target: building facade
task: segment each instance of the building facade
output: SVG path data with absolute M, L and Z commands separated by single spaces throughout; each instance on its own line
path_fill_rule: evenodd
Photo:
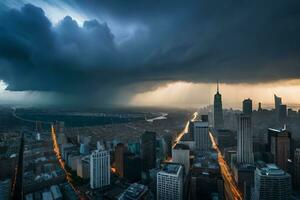
M 90 185 L 92 189 L 101 188 L 110 184 L 110 155 L 108 151 L 100 149 L 93 151 L 90 157 Z
M 211 146 L 209 135 L 209 129 L 208 122 L 202 121 L 194 121 L 193 125 L 194 129 L 194 138 L 196 146 L 196 149 L 199 150 L 203 151 L 207 151 Z
M 237 149 L 237 162 L 240 164 L 252 164 L 254 163 L 253 150 L 253 140 L 252 123 L 251 116 L 243 114 L 238 115 L 238 125 L 237 142 L 238 140 Z
M 157 173 L 157 200 L 182 200 L 183 198 L 183 169 L 182 165 L 174 163 L 167 163 L 163 165 L 162 170 Z
M 217 84 L 217 92 L 214 97 L 214 128 L 218 130 L 218 129 L 222 129 L 224 126 L 223 114 L 222 103 L 222 96 L 219 92 L 219 84 Z

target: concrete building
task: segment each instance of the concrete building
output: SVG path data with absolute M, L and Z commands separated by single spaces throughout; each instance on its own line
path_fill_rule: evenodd
M 78 159 L 77 175 L 78 176 L 82 178 L 82 179 L 86 179 L 90 178 L 90 155 L 89 155 L 82 157 L 79 161 Z
M 253 199 L 258 200 L 276 200 L 287 200 L 290 198 L 291 190 L 291 176 L 287 173 L 279 168 L 274 164 L 266 164 L 266 165 L 256 168 L 255 173 L 254 190 L 254 194 Z
M 190 150 L 188 146 L 181 144 L 176 144 L 174 148 L 172 150 L 172 162 L 182 164 L 184 167 L 185 171 L 185 175 L 187 175 L 189 171 L 190 167 Z
M 222 96 L 219 92 L 219 85 L 217 82 L 217 92 L 214 97 L 214 128 L 218 130 L 218 129 L 222 129 L 224 126 L 223 112 L 222 105 Z
M 241 113 L 238 117 L 238 125 L 237 142 L 238 140 L 237 149 L 237 162 L 240 164 L 253 164 L 254 162 L 253 149 L 253 140 L 252 123 L 251 116 L 242 114 Z
M 291 134 L 288 130 L 284 129 L 281 130 L 269 128 L 268 131 L 268 142 L 270 153 L 272 154 L 274 161 L 274 163 L 282 169 L 286 171 L 288 169 L 287 164 L 287 160 L 290 159 Z
M 194 121 L 194 126 L 193 124 L 194 130 L 194 138 L 196 146 L 196 149 L 199 150 L 204 151 L 208 151 L 210 147 L 211 149 L 211 144 L 209 136 L 209 131 L 208 122 L 206 121 Z
M 63 198 L 62 194 L 58 185 L 52 185 L 50 188 L 50 190 L 52 194 L 54 200 L 62 200 Z
M 182 200 L 183 198 L 183 166 L 179 164 L 173 163 L 164 163 L 162 169 L 157 174 L 157 200 Z
M 110 156 L 109 152 L 103 149 L 99 149 L 93 151 L 90 157 L 90 185 L 92 189 L 101 188 L 110 184 Z

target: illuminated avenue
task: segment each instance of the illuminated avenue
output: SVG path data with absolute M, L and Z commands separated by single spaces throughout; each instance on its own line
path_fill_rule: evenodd
M 227 191 L 226 195 L 232 199 L 239 200 L 243 200 L 242 195 L 237 186 L 233 177 L 230 169 L 223 157 L 220 150 L 219 149 L 214 137 L 210 131 L 209 134 L 212 144 L 213 148 L 217 151 L 218 155 L 218 162 L 221 169 L 222 176 L 224 180 L 224 185 L 226 193 Z M 228 193 L 228 188 L 230 192 L 231 190 L 231 193 Z

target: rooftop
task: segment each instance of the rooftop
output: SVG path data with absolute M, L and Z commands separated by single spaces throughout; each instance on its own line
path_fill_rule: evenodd
M 148 187 L 144 185 L 136 183 L 134 183 L 130 185 L 125 192 L 124 197 L 124 199 L 138 199 L 148 191 Z
M 286 173 L 284 171 L 274 164 L 267 164 L 263 167 L 259 168 L 260 172 L 261 175 L 270 176 L 277 176 L 286 175 Z
M 179 149 L 184 150 L 189 150 L 189 147 L 187 145 L 178 143 L 178 144 L 175 145 L 174 149 L 176 149 L 181 150 Z
M 181 165 L 176 163 L 167 163 L 163 165 L 162 171 L 169 174 L 177 174 L 181 167 Z

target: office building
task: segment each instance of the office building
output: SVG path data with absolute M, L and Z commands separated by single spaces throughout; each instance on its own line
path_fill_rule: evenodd
M 157 174 L 157 200 L 182 200 L 183 198 L 183 172 L 184 174 L 183 166 L 179 164 L 173 163 L 164 163 L 161 170 Z
M 253 150 L 253 140 L 252 123 L 251 116 L 242 114 L 241 113 L 238 117 L 238 125 L 237 142 L 238 140 L 237 149 L 237 162 L 240 164 L 250 164 L 254 163 Z
M 189 171 L 190 167 L 190 151 L 189 147 L 183 144 L 176 144 L 174 148 L 172 150 L 172 162 L 182 164 L 184 167 L 185 171 L 185 175 L 187 175 Z
M 137 182 L 141 180 L 142 166 L 142 161 L 140 157 L 139 156 L 132 153 L 125 153 L 124 156 L 124 177 L 128 180 L 132 182 Z
M 252 101 L 249 97 L 247 100 L 246 98 L 243 102 L 243 114 L 250 115 L 252 114 Z
M 274 94 L 274 95 L 275 107 L 275 111 L 277 111 L 278 113 L 279 109 L 279 108 L 282 103 L 282 98 L 275 95 L 277 94 Z
M 225 129 L 221 129 L 217 131 L 217 141 L 219 149 L 223 152 L 223 151 L 225 148 L 234 147 L 237 145 L 237 133 L 230 130 Z
M 90 157 L 90 185 L 92 189 L 101 188 L 110 184 L 110 156 L 109 152 L 105 150 L 102 148 L 103 149 L 98 149 L 93 151 Z
M 279 167 L 284 170 L 286 171 L 288 169 L 287 164 L 287 160 L 290 159 L 290 154 L 291 138 L 291 134 L 288 130 L 284 129 L 280 130 L 269 128 L 268 131 L 268 142 L 270 153 L 272 154 L 274 163 Z
M 258 111 L 262 111 L 262 105 L 260 101 L 258 104 Z
M 120 144 L 117 144 L 115 151 L 115 164 L 116 172 L 120 177 L 124 177 L 124 155 L 127 151 L 127 149 L 123 143 L 118 143 Z
M 219 92 L 219 83 L 217 83 L 217 92 L 214 97 L 214 128 L 218 130 L 218 129 L 222 129 L 224 126 L 223 114 L 222 103 L 222 96 Z
M 89 155 L 82 157 L 79 161 L 78 159 L 77 170 L 77 176 L 81 177 L 82 179 L 86 179 L 90 178 L 90 155 Z
M 294 170 L 293 179 L 293 183 L 295 190 L 300 191 L 300 148 L 296 148 L 294 154 Z
M 142 164 L 142 168 L 144 172 L 148 172 L 150 168 L 151 169 L 156 167 L 156 134 L 155 132 L 145 131 L 141 137 L 141 148 Z
M 197 150 L 206 151 L 211 147 L 211 144 L 209 136 L 208 122 L 206 121 L 194 121 L 194 126 L 193 124 L 194 130 L 194 138 Z
M 291 176 L 287 173 L 281 169 L 279 168 L 274 164 L 266 164 L 266 165 L 256 168 L 255 172 L 254 189 L 254 198 L 252 199 L 259 200 L 287 200 L 290 198 L 291 190 Z

